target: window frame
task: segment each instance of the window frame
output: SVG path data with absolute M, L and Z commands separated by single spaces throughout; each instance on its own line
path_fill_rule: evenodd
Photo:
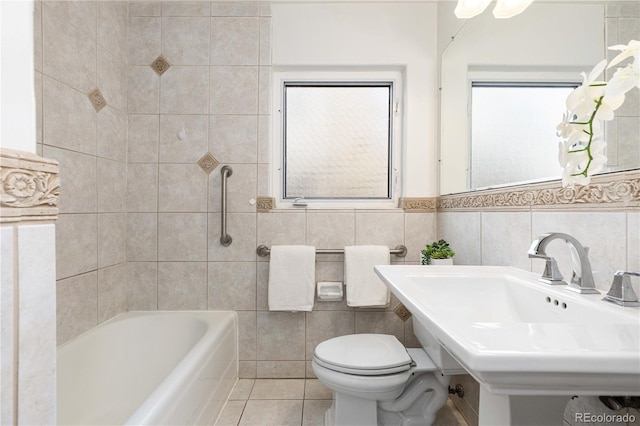
M 270 191 L 274 199 L 276 208 L 281 209 L 397 209 L 401 191 L 401 157 L 404 140 L 402 129 L 403 120 L 402 116 L 403 82 L 403 77 L 401 69 L 327 69 L 321 70 L 304 67 L 286 67 L 273 70 L 273 102 L 271 118 L 272 126 L 269 159 L 270 168 L 269 179 Z M 305 199 L 302 207 L 292 199 L 284 199 L 284 111 L 284 82 L 325 83 L 350 83 L 355 84 L 360 83 L 391 82 L 393 103 L 392 120 L 390 128 L 391 145 L 389 161 L 391 165 L 391 173 L 389 185 L 390 198 L 386 199 Z
M 333 70 L 279 69 L 274 71 L 273 78 L 274 92 L 272 114 L 272 131 L 270 159 L 270 191 L 275 200 L 276 208 L 283 209 L 307 208 L 312 209 L 391 209 L 398 208 L 398 201 L 401 191 L 400 185 L 402 137 L 401 127 L 402 117 L 402 73 L 398 70 Z M 284 198 L 285 190 L 285 117 L 284 113 L 285 91 L 285 84 L 314 85 L 328 85 L 363 86 L 379 84 L 391 84 L 391 124 L 389 130 L 390 147 L 389 152 L 390 175 L 388 184 L 389 198 L 377 198 L 373 199 L 361 198 L 336 198 L 306 199 L 301 203 L 291 198 Z

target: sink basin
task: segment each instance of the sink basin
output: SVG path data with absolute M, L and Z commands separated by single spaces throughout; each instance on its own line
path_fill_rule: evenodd
M 508 267 L 474 266 L 421 266 L 385 265 L 375 267 L 376 272 L 413 315 L 415 333 L 431 357 L 446 375 L 454 372 L 458 363 L 491 393 L 501 395 L 640 395 L 640 308 L 618 306 L 601 300 L 602 295 L 584 295 L 566 291 L 564 286 L 548 286 L 538 281 L 539 274 Z

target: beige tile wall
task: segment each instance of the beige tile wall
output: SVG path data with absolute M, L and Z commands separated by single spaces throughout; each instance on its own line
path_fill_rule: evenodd
M 637 136 L 640 132 L 640 90 L 631 90 L 626 95 L 625 103 L 616 111 L 616 119 L 607 124 L 607 149 L 608 163 L 621 168 L 637 167 L 640 162 L 640 148 L 637 142 Z M 615 2 L 607 4 L 605 21 L 607 46 L 626 44 L 631 40 L 640 40 L 640 4 L 636 2 Z M 617 55 L 620 51 L 611 50 L 606 53 L 609 61 Z M 614 71 L 613 69 L 608 71 L 608 80 Z
M 422 246 L 435 238 L 435 214 L 345 210 L 256 212 L 255 201 L 259 195 L 267 195 L 270 76 L 270 7 L 256 3 L 213 3 L 209 4 L 131 3 L 129 11 L 129 82 L 127 215 L 128 307 L 132 309 L 229 309 L 239 311 L 241 377 L 311 377 L 310 362 L 315 345 L 326 338 L 354 332 L 385 332 L 397 335 L 400 340 L 415 346 L 412 329 L 389 310 L 399 304 L 395 299 L 388 310 L 362 311 L 347 307 L 345 303 L 317 303 L 312 313 L 269 312 L 267 304 L 268 258 L 257 258 L 256 247 L 260 244 L 310 244 L 322 248 L 338 248 L 353 244 L 408 245 L 410 254 L 405 261 L 417 262 Z M 228 248 L 220 245 L 221 166 L 229 163 L 234 171 L 228 182 L 228 231 L 234 241 Z M 341 256 L 320 256 L 317 265 L 317 280 L 343 280 L 343 265 Z M 209 175 L 196 164 L 209 151 L 221 164 Z M 149 65 L 162 54 L 170 68 L 159 77 Z M 177 137 L 184 127 L 184 139 Z
M 39 154 L 59 161 L 62 185 L 59 220 L 56 227 L 57 284 L 57 340 L 59 344 L 126 309 L 126 230 L 127 84 L 127 45 L 128 7 L 126 2 L 96 1 L 81 1 L 65 2 L 36 0 L 35 5 L 35 80 L 37 111 L 37 138 Z M 106 101 L 106 106 L 97 112 L 88 96 L 97 87 Z

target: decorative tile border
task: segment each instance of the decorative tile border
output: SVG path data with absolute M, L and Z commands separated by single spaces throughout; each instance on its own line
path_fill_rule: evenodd
M 437 202 L 438 198 L 434 197 L 430 197 L 426 198 L 401 198 L 399 203 L 401 208 L 407 213 L 427 213 L 436 212 Z
M 275 205 L 275 201 L 273 197 L 268 197 L 260 196 L 258 197 L 257 198 L 257 202 L 256 209 L 257 207 L 257 212 L 268 212 L 273 209 L 274 209 Z
M 522 185 L 499 189 L 494 189 L 443 196 L 438 198 L 437 211 L 484 210 L 501 210 L 510 209 L 514 210 L 531 209 L 561 208 L 609 208 L 640 208 L 640 169 L 627 172 L 622 172 L 600 175 L 593 178 L 591 184 L 572 188 L 563 188 L 560 181 L 555 181 L 537 184 Z
M 0 223 L 27 221 L 47 221 L 56 220 L 58 213 L 58 203 L 60 183 L 58 175 L 59 166 L 57 161 L 41 157 L 31 153 L 24 152 L 7 149 L 0 149 Z

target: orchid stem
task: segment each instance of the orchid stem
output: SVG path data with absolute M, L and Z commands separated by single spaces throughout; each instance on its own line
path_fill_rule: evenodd
M 583 148 L 579 150 L 569 151 L 572 152 L 581 152 L 586 151 L 588 156 L 588 161 L 586 165 L 584 170 L 580 173 L 575 173 L 570 176 L 577 176 L 582 175 L 588 178 L 588 171 L 593 159 L 591 152 L 591 142 L 592 144 L 594 134 L 593 129 L 593 124 L 596 115 L 598 111 L 601 106 L 604 95 L 595 101 L 596 106 L 588 122 L 578 124 L 588 124 L 589 128 L 589 132 L 585 131 L 589 136 L 588 144 Z M 599 86 L 605 85 L 604 83 Z

